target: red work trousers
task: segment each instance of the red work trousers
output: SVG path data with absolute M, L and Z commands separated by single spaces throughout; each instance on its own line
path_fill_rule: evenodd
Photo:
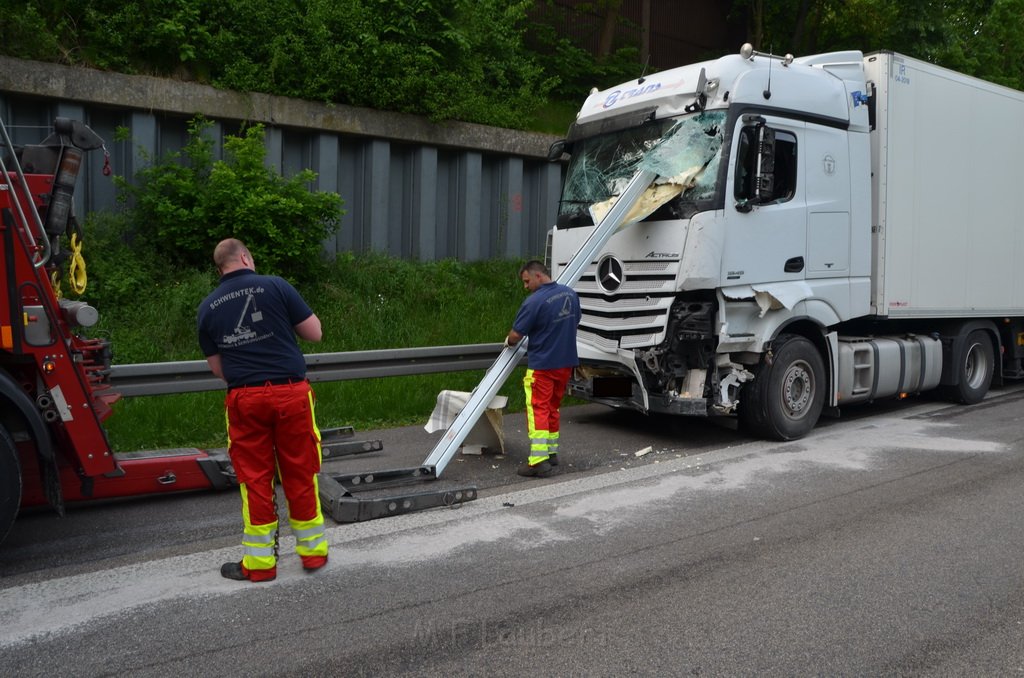
M 560 423 L 560 408 L 572 370 L 569 366 L 564 368 L 536 370 L 528 369 L 523 381 L 526 399 L 528 429 L 531 445 L 528 461 L 529 465 L 536 465 L 547 459 L 552 454 L 558 454 Z
M 277 531 L 278 517 L 275 505 L 275 481 L 279 476 L 287 502 L 289 521 L 296 538 L 296 551 L 302 558 L 327 556 L 327 547 L 316 477 L 321 467 L 320 433 L 315 423 L 314 394 L 307 381 L 289 384 L 254 386 L 231 389 L 227 395 L 226 404 L 229 445 L 228 450 L 242 493 L 244 567 L 249 570 L 272 570 L 276 565 L 274 537 Z

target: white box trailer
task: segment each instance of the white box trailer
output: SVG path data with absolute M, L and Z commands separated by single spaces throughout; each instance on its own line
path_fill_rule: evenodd
M 589 95 L 564 141 L 553 146 L 552 158 L 570 154 L 557 223 L 550 235 L 551 266 L 556 275 L 581 248 L 630 178 L 650 171 L 658 175 L 622 227 L 592 259 L 576 285 L 584 313 L 577 337 L 581 364 L 569 385 L 571 395 L 616 407 L 684 415 L 735 415 L 752 434 L 779 439 L 797 439 L 812 429 L 823 409 L 939 389 L 954 402 L 975 403 L 1004 378 L 1024 378 L 1024 271 L 1024 217 L 1012 198 L 1022 172 L 1016 168 L 1024 153 L 1024 94 L 894 53 L 841 52 L 798 58 L 760 54 L 747 45 L 740 54 L 670 70 Z
M 875 130 L 871 133 L 873 242 L 872 301 L 874 313 L 890 317 L 983 317 L 1024 315 L 1024 211 L 1014 198 L 1024 187 L 1024 92 L 1016 91 L 895 53 L 870 54 L 864 59 L 866 76 L 875 86 Z

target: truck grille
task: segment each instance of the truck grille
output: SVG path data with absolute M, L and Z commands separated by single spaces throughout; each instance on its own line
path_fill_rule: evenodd
M 676 293 L 676 278 L 679 262 L 675 260 L 653 261 L 622 261 L 622 282 L 611 295 L 598 282 L 598 262 L 592 262 L 575 286 L 581 302 L 582 319 L 578 336 L 580 340 L 607 351 L 613 351 L 619 348 L 642 348 L 655 345 L 662 340 L 668 313 Z

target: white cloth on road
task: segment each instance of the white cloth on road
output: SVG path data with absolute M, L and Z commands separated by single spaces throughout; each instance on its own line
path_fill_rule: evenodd
M 474 425 L 462 443 L 462 454 L 480 454 L 485 450 L 504 454 L 502 423 L 503 419 L 503 410 L 507 404 L 507 396 L 494 396 L 486 408 L 483 415 Z M 447 430 L 467 404 L 472 393 L 457 391 L 443 390 L 438 394 L 435 407 L 424 427 L 426 431 L 432 433 L 439 430 Z

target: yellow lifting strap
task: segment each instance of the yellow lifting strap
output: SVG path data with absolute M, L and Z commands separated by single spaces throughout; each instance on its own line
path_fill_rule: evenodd
M 87 285 L 87 277 L 85 261 L 81 253 L 82 245 L 79 239 L 77 232 L 73 232 L 70 239 L 71 245 L 71 254 L 69 266 L 69 283 L 72 289 L 78 296 L 85 292 Z

